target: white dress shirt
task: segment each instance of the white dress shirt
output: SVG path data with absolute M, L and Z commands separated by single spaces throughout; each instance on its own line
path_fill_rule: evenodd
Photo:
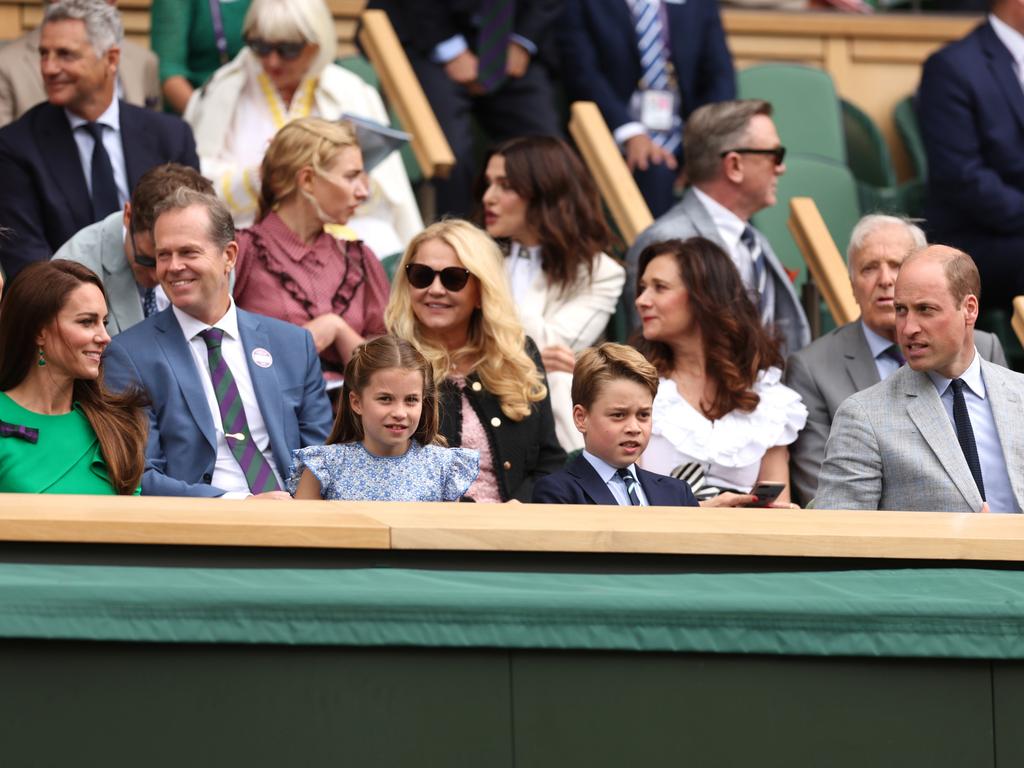
M 584 449 L 581 454 L 591 465 L 609 489 L 619 505 L 624 506 L 632 506 L 632 502 L 630 501 L 624 480 L 617 475 L 618 468 L 611 465 Z M 635 465 L 630 465 L 627 469 L 633 476 L 636 482 L 636 491 L 642 506 L 650 506 L 637 476 Z
M 537 276 L 542 271 L 541 258 L 541 246 L 526 247 L 514 241 L 505 260 L 506 273 L 508 277 L 512 296 L 518 305 L 522 305 L 523 301 L 531 292 L 533 283 Z
M 965 384 L 964 394 L 972 429 L 977 447 L 986 499 L 992 512 L 1020 512 L 1012 488 L 1002 448 L 984 383 L 979 354 L 975 348 L 973 362 L 959 377 Z M 949 379 L 929 370 L 928 375 L 935 386 L 955 433 L 956 429 L 953 411 L 954 394 Z
M 197 334 L 212 327 L 223 330 L 222 354 L 235 380 L 242 402 L 251 436 L 258 449 L 264 454 L 280 486 L 284 487 L 271 450 L 269 436 L 254 390 L 245 350 L 240 335 L 236 308 L 232 299 L 227 313 L 211 327 L 173 306 L 172 309 L 190 349 L 214 424 L 217 442 L 217 457 L 211 485 L 227 490 L 223 498 L 241 498 L 251 495 L 247 481 L 240 465 L 226 442 L 219 406 L 211 378 L 206 342 Z
M 119 106 L 117 98 L 113 98 L 109 107 L 95 121 L 103 126 L 103 145 L 109 157 L 117 190 L 119 206 L 122 210 L 130 195 L 119 118 Z M 92 192 L 91 184 L 92 158 L 95 142 L 91 134 L 80 126 L 86 125 L 89 121 L 65 109 L 65 113 L 69 121 L 78 152 L 87 187 L 91 196 Z
M 988 21 L 997 37 L 1006 46 L 1013 59 L 1013 66 L 1015 74 L 1024 90 L 1024 35 L 994 15 L 989 14 Z

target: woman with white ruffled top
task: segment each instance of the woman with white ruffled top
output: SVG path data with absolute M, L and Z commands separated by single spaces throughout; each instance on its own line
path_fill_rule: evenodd
M 684 241 L 674 240 L 651 245 L 640 254 L 637 308 L 642 321 L 643 340 L 638 346 L 659 371 L 660 385 L 654 402 L 652 438 L 639 464 L 647 470 L 685 479 L 704 506 L 744 506 L 756 501 L 750 490 L 759 482 L 785 483 L 785 489 L 771 506 L 790 507 L 788 448 L 806 422 L 807 411 L 798 394 L 781 383 L 782 356 L 778 340 L 760 324 L 758 311 L 729 256 L 713 242 L 700 237 Z

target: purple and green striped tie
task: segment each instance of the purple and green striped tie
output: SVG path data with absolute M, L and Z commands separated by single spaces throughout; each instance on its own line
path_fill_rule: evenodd
M 207 347 L 209 369 L 222 420 L 226 441 L 242 470 L 252 493 L 256 494 L 280 489 L 271 466 L 252 438 L 247 422 L 242 400 L 234 377 L 223 356 L 222 345 L 224 330 L 211 328 L 199 333 Z
M 493 92 L 502 85 L 506 78 L 507 51 L 515 13 L 515 0 L 484 0 L 480 6 L 480 31 L 477 50 L 478 58 L 478 82 L 485 92 Z

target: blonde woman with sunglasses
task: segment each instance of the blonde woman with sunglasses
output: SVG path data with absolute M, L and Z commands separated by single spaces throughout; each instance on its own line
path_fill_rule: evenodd
M 439 389 L 440 432 L 450 444 L 480 451 L 480 475 L 465 495 L 481 502 L 530 501 L 535 480 L 562 467 L 567 457 L 557 441 L 543 365 L 536 345 L 524 335 L 504 272 L 502 252 L 488 235 L 464 220 L 449 219 L 433 224 L 413 239 L 400 262 L 384 319 L 390 332 L 413 343 L 430 363 Z

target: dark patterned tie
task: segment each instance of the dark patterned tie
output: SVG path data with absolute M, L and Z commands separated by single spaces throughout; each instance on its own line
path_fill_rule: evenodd
M 906 362 L 899 345 L 894 343 L 885 349 L 881 354 L 896 362 L 901 366 Z
M 155 291 L 155 287 L 150 287 L 145 290 L 143 297 L 143 307 L 144 317 L 147 318 L 156 313 L 157 307 Z
M 94 138 L 94 145 L 91 164 L 91 194 L 94 218 L 97 221 L 120 209 L 117 190 L 110 158 L 103 144 L 103 127 L 100 123 L 91 122 L 81 126 Z
M 636 486 L 636 480 L 633 474 L 627 468 L 620 468 L 616 470 L 616 475 L 622 480 L 625 485 L 626 491 L 632 506 L 642 506 Z
M 222 354 L 223 329 L 211 328 L 200 333 L 207 347 L 210 373 L 221 416 L 226 441 L 242 470 L 252 493 L 256 494 L 280 489 L 270 464 L 254 442 L 248 426 L 242 400 L 233 375 Z
M 958 441 L 965 457 L 982 499 L 986 498 L 979 456 L 964 394 L 964 382 L 960 379 L 952 379 L 951 384 L 954 393 L 953 404 L 953 412 Z
M 507 51 L 515 13 L 515 0 L 483 0 L 480 5 L 480 19 L 481 23 L 477 49 L 478 61 L 478 82 L 485 92 L 491 92 L 499 88 L 506 78 Z

